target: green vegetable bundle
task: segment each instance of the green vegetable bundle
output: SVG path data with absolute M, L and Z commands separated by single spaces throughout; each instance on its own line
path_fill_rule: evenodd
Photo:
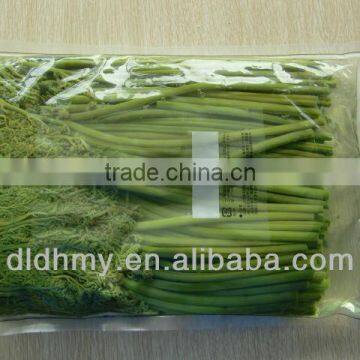
M 323 251 L 327 226 L 328 191 L 322 188 L 305 186 L 257 186 L 251 190 L 251 200 L 246 187 L 222 187 L 221 207 L 225 207 L 230 194 L 232 204 L 246 209 L 250 201 L 254 211 L 241 217 L 221 217 L 217 219 L 194 219 L 191 215 L 191 189 L 187 187 L 122 186 L 109 190 L 90 187 L 2 187 L 0 193 L 0 254 L 3 264 L 8 254 L 24 245 L 38 251 L 47 246 L 61 248 L 65 252 L 89 252 L 116 253 L 120 259 L 132 250 L 140 254 L 157 253 L 160 257 L 161 270 L 136 274 L 112 271 L 103 278 L 99 277 L 99 269 L 92 272 L 66 271 L 39 273 L 2 271 L 0 278 L 0 313 L 5 314 L 44 313 L 74 315 L 105 312 L 193 314 L 315 314 L 316 306 L 328 284 L 327 273 L 312 270 L 296 271 L 291 267 L 293 255 L 300 252 L 309 255 Z M 0 63 L 0 157 L 192 157 L 191 131 L 218 131 L 221 154 L 232 158 L 259 157 L 324 157 L 333 155 L 333 140 L 328 112 L 331 107 L 331 96 L 337 85 L 337 74 L 343 67 L 332 62 L 298 59 L 225 59 L 154 57 L 85 57 L 4 57 Z M 191 254 L 193 248 L 211 249 L 225 256 L 235 252 L 243 256 L 247 247 L 262 256 L 268 253 L 278 253 L 281 265 L 289 270 L 268 271 L 262 267 L 255 271 L 215 271 L 207 270 L 183 271 L 165 270 L 173 265 L 173 256 L 177 253 Z M 245 133 L 252 143 L 244 146 L 243 140 Z

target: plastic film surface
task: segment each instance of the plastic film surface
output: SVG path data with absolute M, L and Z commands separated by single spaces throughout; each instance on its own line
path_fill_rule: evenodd
M 136 186 L 118 184 L 113 186 L 78 185 L 66 186 L 47 184 L 45 175 L 44 184 L 35 186 L 28 177 L 21 186 L 5 185 L 0 187 L 0 254 L 2 271 L 0 275 L 0 313 L 4 319 L 50 315 L 84 317 L 104 314 L 123 315 L 322 315 L 340 312 L 355 316 L 359 314 L 359 273 L 356 266 L 359 256 L 359 187 L 284 185 L 229 185 L 225 180 L 216 187 L 218 216 L 194 216 L 194 187 L 189 184 L 160 186 L 148 184 Z M 203 151 L 238 164 L 255 159 L 304 159 L 355 158 L 359 156 L 359 142 L 357 136 L 357 62 L 352 58 L 286 58 L 143 56 L 13 56 L 0 57 L 0 158 L 25 161 L 36 159 L 86 159 L 109 158 L 143 159 L 194 159 L 194 133 L 201 133 Z M 160 270 L 140 268 L 136 271 L 110 269 L 103 277 L 100 263 L 91 271 L 65 269 L 40 272 L 33 268 L 27 271 L 10 271 L 5 264 L 8 256 L 23 246 L 35 253 L 56 248 L 63 254 L 82 253 L 112 255 L 119 264 L 131 253 L 137 253 L 142 260 L 149 253 L 158 253 Z M 278 253 L 281 271 L 268 271 L 262 267 L 255 271 L 178 270 L 173 268 L 178 253 L 192 256 L 194 250 L 204 254 L 209 248 L 226 258 L 231 252 L 244 256 L 248 247 L 262 257 L 269 253 Z M 351 252 L 355 266 L 353 271 L 295 271 L 292 263 L 294 254 L 326 254 L 336 252 Z M 207 143 L 207 133 L 217 137 L 217 143 Z M 203 201 L 211 196 L 204 191 L 199 195 Z

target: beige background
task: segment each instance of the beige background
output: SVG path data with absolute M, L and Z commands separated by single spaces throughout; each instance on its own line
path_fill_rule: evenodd
M 97 0 L 0 0 L 0 51 L 69 53 L 95 52 L 221 54 L 269 54 L 338 53 L 360 51 L 360 0 L 255 0 L 251 1 L 231 0 Z M 264 359 L 359 359 L 360 322 L 342 317 L 333 317 L 328 319 L 291 322 L 284 327 L 274 326 L 264 328 L 247 326 L 240 329 L 225 328 L 217 331 L 197 331 L 126 333 L 68 332 L 54 334 L 36 334 L 4 337 L 0 338 L 0 359 L 128 359 Z

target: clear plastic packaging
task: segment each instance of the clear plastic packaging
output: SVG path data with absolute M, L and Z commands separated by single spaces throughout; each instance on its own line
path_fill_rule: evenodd
M 348 159 L 356 167 L 359 154 L 358 125 L 359 119 L 358 56 L 265 57 L 99 56 L 3 55 L 0 59 L 0 190 L 0 255 L 1 261 L 0 294 L 1 333 L 45 331 L 82 327 L 125 330 L 174 328 L 199 321 L 204 327 L 210 321 L 237 321 L 235 315 L 298 316 L 322 316 L 338 313 L 358 317 L 360 293 L 358 262 L 359 258 L 360 193 L 356 178 L 342 184 L 343 172 L 337 181 L 320 176 L 322 163 L 340 167 Z M 224 161 L 239 173 L 248 165 L 261 172 L 261 164 L 321 164 L 313 170 L 316 176 L 300 180 L 275 174 L 275 183 L 251 182 L 238 178 L 228 182 L 228 173 L 219 181 L 204 186 L 185 171 L 181 180 L 179 166 L 193 166 L 197 160 L 208 166 Z M 174 268 L 176 254 L 186 254 L 190 262 L 204 254 L 205 264 L 209 263 L 209 248 L 226 258 L 233 253 L 244 256 L 248 247 L 263 258 L 270 253 L 278 254 L 281 270 L 267 270 L 263 265 L 257 270 L 179 270 Z M 353 270 L 308 269 L 300 272 L 294 268 L 293 257 L 300 252 L 309 258 L 295 263 L 305 263 L 315 253 L 327 258 L 334 253 L 351 254 Z M 54 249 L 63 255 L 93 254 L 84 260 L 84 266 L 95 264 L 93 270 L 63 268 L 66 256 L 54 267 Z M 142 174 L 152 165 L 170 178 L 138 179 L 132 168 L 143 162 Z M 137 254 L 142 263 L 135 271 L 123 267 L 129 254 Z M 160 270 L 155 270 L 156 260 L 152 259 L 149 270 L 143 267 L 146 254 L 158 254 Z M 34 255 L 46 253 L 38 258 L 38 267 L 51 266 L 45 271 L 34 268 Z M 104 262 L 111 255 L 113 261 L 105 273 Z M 183 315 L 207 315 L 202 320 Z M 114 167 L 120 164 L 128 164 L 126 169 Z M 21 261 L 24 269 L 14 270 Z M 307 172 L 300 168 L 293 174 Z

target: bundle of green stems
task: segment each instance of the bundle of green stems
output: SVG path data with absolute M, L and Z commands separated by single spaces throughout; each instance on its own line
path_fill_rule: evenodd
M 312 158 L 333 156 L 333 137 L 329 129 L 328 108 L 332 106 L 331 96 L 337 85 L 336 68 L 325 62 L 305 59 L 220 59 L 168 57 L 112 57 L 15 58 L 4 61 L 0 73 L 1 92 L 3 100 L 1 108 L 14 106 L 49 125 L 55 124 L 63 126 L 83 141 L 90 150 L 88 156 L 121 157 L 192 158 L 192 131 L 218 131 L 220 152 L 230 158 L 264 157 L 269 158 Z M 141 278 L 127 274 L 121 279 L 121 284 L 130 294 L 156 312 L 168 314 L 257 314 L 312 315 L 316 313 L 316 305 L 328 285 L 327 271 L 295 271 L 292 260 L 296 253 L 312 254 L 324 251 L 326 231 L 329 225 L 327 214 L 329 193 L 326 189 L 318 186 L 230 186 L 225 185 L 220 188 L 220 208 L 228 206 L 229 192 L 233 208 L 246 209 L 250 203 L 253 210 L 240 216 L 222 217 L 214 219 L 193 218 L 191 214 L 192 191 L 190 186 L 119 186 L 117 190 L 124 201 L 139 207 L 141 215 L 135 227 L 135 240 L 140 246 L 140 253 L 157 253 L 160 258 L 160 270 L 154 270 L 151 277 Z M 210 248 L 225 257 L 232 253 L 244 256 L 247 248 L 264 258 L 267 253 L 278 253 L 281 270 L 269 272 L 262 266 L 255 271 L 203 270 L 174 271 L 174 254 L 181 253 L 191 256 L 193 249 L 204 252 Z M 45 63 L 51 63 L 29 88 L 21 88 L 34 69 L 40 69 Z M 244 146 L 244 136 L 252 142 Z

